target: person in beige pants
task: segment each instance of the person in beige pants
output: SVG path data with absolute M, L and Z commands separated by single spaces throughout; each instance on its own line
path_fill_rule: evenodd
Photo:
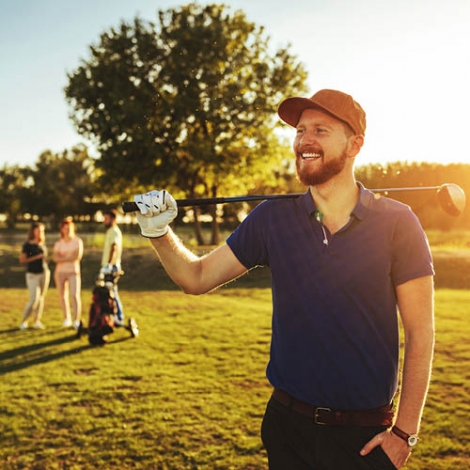
M 69 327 L 73 325 L 76 330 L 80 324 L 82 306 L 81 301 L 81 279 L 80 262 L 83 255 L 83 242 L 81 238 L 76 235 L 75 226 L 72 217 L 67 217 L 62 220 L 60 228 L 60 238 L 55 244 L 53 250 L 53 259 L 56 264 L 54 276 L 55 283 L 57 288 L 63 315 L 63 327 Z M 72 300 L 73 323 L 70 308 L 70 297 Z

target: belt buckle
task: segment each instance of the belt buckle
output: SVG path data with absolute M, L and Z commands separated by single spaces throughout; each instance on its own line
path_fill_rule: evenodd
M 328 413 L 332 411 L 331 410 L 330 408 L 322 407 L 316 407 L 315 410 L 313 418 L 314 424 L 319 425 L 323 425 L 328 424 L 320 421 L 319 422 L 320 415 L 319 417 L 319 413 L 323 411 Z

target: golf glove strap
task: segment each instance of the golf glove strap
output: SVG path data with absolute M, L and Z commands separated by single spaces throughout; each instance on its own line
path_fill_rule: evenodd
M 136 213 L 137 219 L 140 226 L 142 235 L 148 238 L 157 238 L 165 235 L 168 231 L 169 224 L 173 221 L 176 216 L 178 211 L 176 202 L 172 196 L 166 191 L 153 190 L 147 193 L 134 196 L 134 201 L 140 210 Z

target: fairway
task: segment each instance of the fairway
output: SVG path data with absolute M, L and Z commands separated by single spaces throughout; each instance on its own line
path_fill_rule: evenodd
M 0 468 L 4 470 L 105 469 L 258 469 L 267 469 L 266 459 L 259 437 L 259 428 L 270 389 L 264 374 L 269 351 L 271 294 L 268 288 L 237 288 L 233 286 L 208 295 L 197 297 L 187 296 L 177 291 L 121 292 L 127 314 L 135 316 L 141 327 L 141 337 L 132 340 L 127 332 L 118 330 L 110 336 L 110 343 L 104 347 L 89 347 L 86 338 L 75 339 L 73 330 L 62 329 L 55 288 L 49 291 L 44 319 L 47 329 L 43 331 L 17 329 L 26 294 L 23 289 L 1 289 L 0 370 L 1 426 Z M 470 408 L 470 356 L 468 310 L 470 291 L 440 289 L 436 295 L 437 337 L 434 374 L 421 431 L 421 440 L 407 468 L 415 470 L 468 470 L 470 459 L 470 432 L 466 423 Z M 88 292 L 82 292 L 85 312 L 90 301 Z

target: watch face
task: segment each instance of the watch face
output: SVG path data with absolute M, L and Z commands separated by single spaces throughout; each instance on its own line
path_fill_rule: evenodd
M 415 446 L 418 442 L 418 436 L 414 435 L 410 435 L 408 439 L 408 445 L 411 447 Z

